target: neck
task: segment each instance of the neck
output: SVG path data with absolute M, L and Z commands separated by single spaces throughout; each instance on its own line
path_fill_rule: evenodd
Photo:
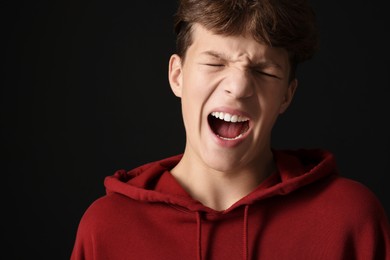
M 206 165 L 199 163 L 195 160 L 196 156 L 188 156 L 184 154 L 182 159 L 176 167 L 172 169 L 171 173 L 188 193 L 195 199 L 199 201 L 204 205 L 215 210 L 220 211 L 225 210 L 257 188 L 276 168 L 273 161 L 272 152 L 269 152 L 252 165 L 247 165 L 227 171 L 219 171 L 211 168 Z

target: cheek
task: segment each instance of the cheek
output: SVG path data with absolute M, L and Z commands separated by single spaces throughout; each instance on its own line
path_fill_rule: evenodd
M 210 84 L 212 79 L 208 79 L 204 74 L 192 74 L 187 76 L 184 80 L 185 84 L 183 86 L 183 94 L 181 99 L 182 105 L 182 112 L 185 125 L 186 129 L 189 133 L 200 129 L 205 121 L 203 119 L 206 117 L 205 112 L 206 114 L 205 108 L 206 104 L 211 103 L 210 98 L 213 92 L 212 84 Z
M 285 93 L 284 89 L 280 85 L 274 84 L 276 85 L 270 85 L 266 87 L 262 88 L 258 88 L 257 95 L 257 104 L 259 108 L 259 112 L 261 117 L 265 120 L 272 120 L 279 115 L 283 104 L 285 99 Z
M 261 85 L 261 84 L 257 86 L 256 87 L 256 93 L 261 104 L 267 104 L 280 103 L 282 92 L 281 87 L 276 84 L 271 84 L 265 85 L 267 84 Z
M 202 108 L 209 98 L 213 91 L 212 82 L 213 79 L 208 78 L 207 76 L 201 73 L 194 73 L 184 78 L 183 92 L 182 101 L 187 109 L 188 108 L 191 107 L 199 112 Z
M 199 87 L 195 85 L 188 81 L 187 80 L 185 85 L 184 85 L 181 99 L 182 111 L 183 116 L 185 124 L 189 127 L 194 125 L 195 124 L 195 120 L 197 119 L 200 112 L 202 100 L 201 96 L 201 92 L 199 91 Z

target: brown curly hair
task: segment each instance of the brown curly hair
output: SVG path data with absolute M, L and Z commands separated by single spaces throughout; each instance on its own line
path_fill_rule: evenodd
M 289 54 L 291 69 L 290 79 L 295 78 L 295 72 L 297 64 L 302 62 L 311 58 L 317 50 L 319 44 L 315 13 L 309 4 L 308 0 L 179 0 L 179 4 L 177 12 L 175 16 L 174 28 L 177 36 L 176 43 L 177 52 L 184 60 L 187 48 L 192 44 L 191 31 L 193 23 L 198 23 L 215 33 L 221 35 L 238 35 L 251 34 L 256 41 L 270 46 L 283 48 L 287 50 Z

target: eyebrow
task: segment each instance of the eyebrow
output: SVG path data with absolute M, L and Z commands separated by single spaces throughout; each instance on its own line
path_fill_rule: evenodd
M 200 54 L 210 56 L 221 60 L 232 61 L 234 62 L 234 60 L 230 57 L 223 53 L 215 51 L 205 51 Z M 264 61 L 262 61 L 256 62 L 251 64 L 250 67 L 275 67 L 279 69 L 282 69 L 282 65 L 281 67 L 278 63 L 268 60 Z
M 201 54 L 211 56 L 219 59 L 230 60 L 228 61 L 232 60 L 231 58 L 224 54 L 219 52 L 213 51 L 204 51 L 206 52 L 202 52 Z

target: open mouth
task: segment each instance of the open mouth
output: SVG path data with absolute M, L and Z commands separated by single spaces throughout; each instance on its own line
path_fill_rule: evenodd
M 208 117 L 208 122 L 212 131 L 220 138 L 224 140 L 235 140 L 241 138 L 245 132 L 247 132 L 249 128 L 249 119 L 243 116 L 239 115 L 232 115 L 228 113 L 220 112 L 212 112 Z

